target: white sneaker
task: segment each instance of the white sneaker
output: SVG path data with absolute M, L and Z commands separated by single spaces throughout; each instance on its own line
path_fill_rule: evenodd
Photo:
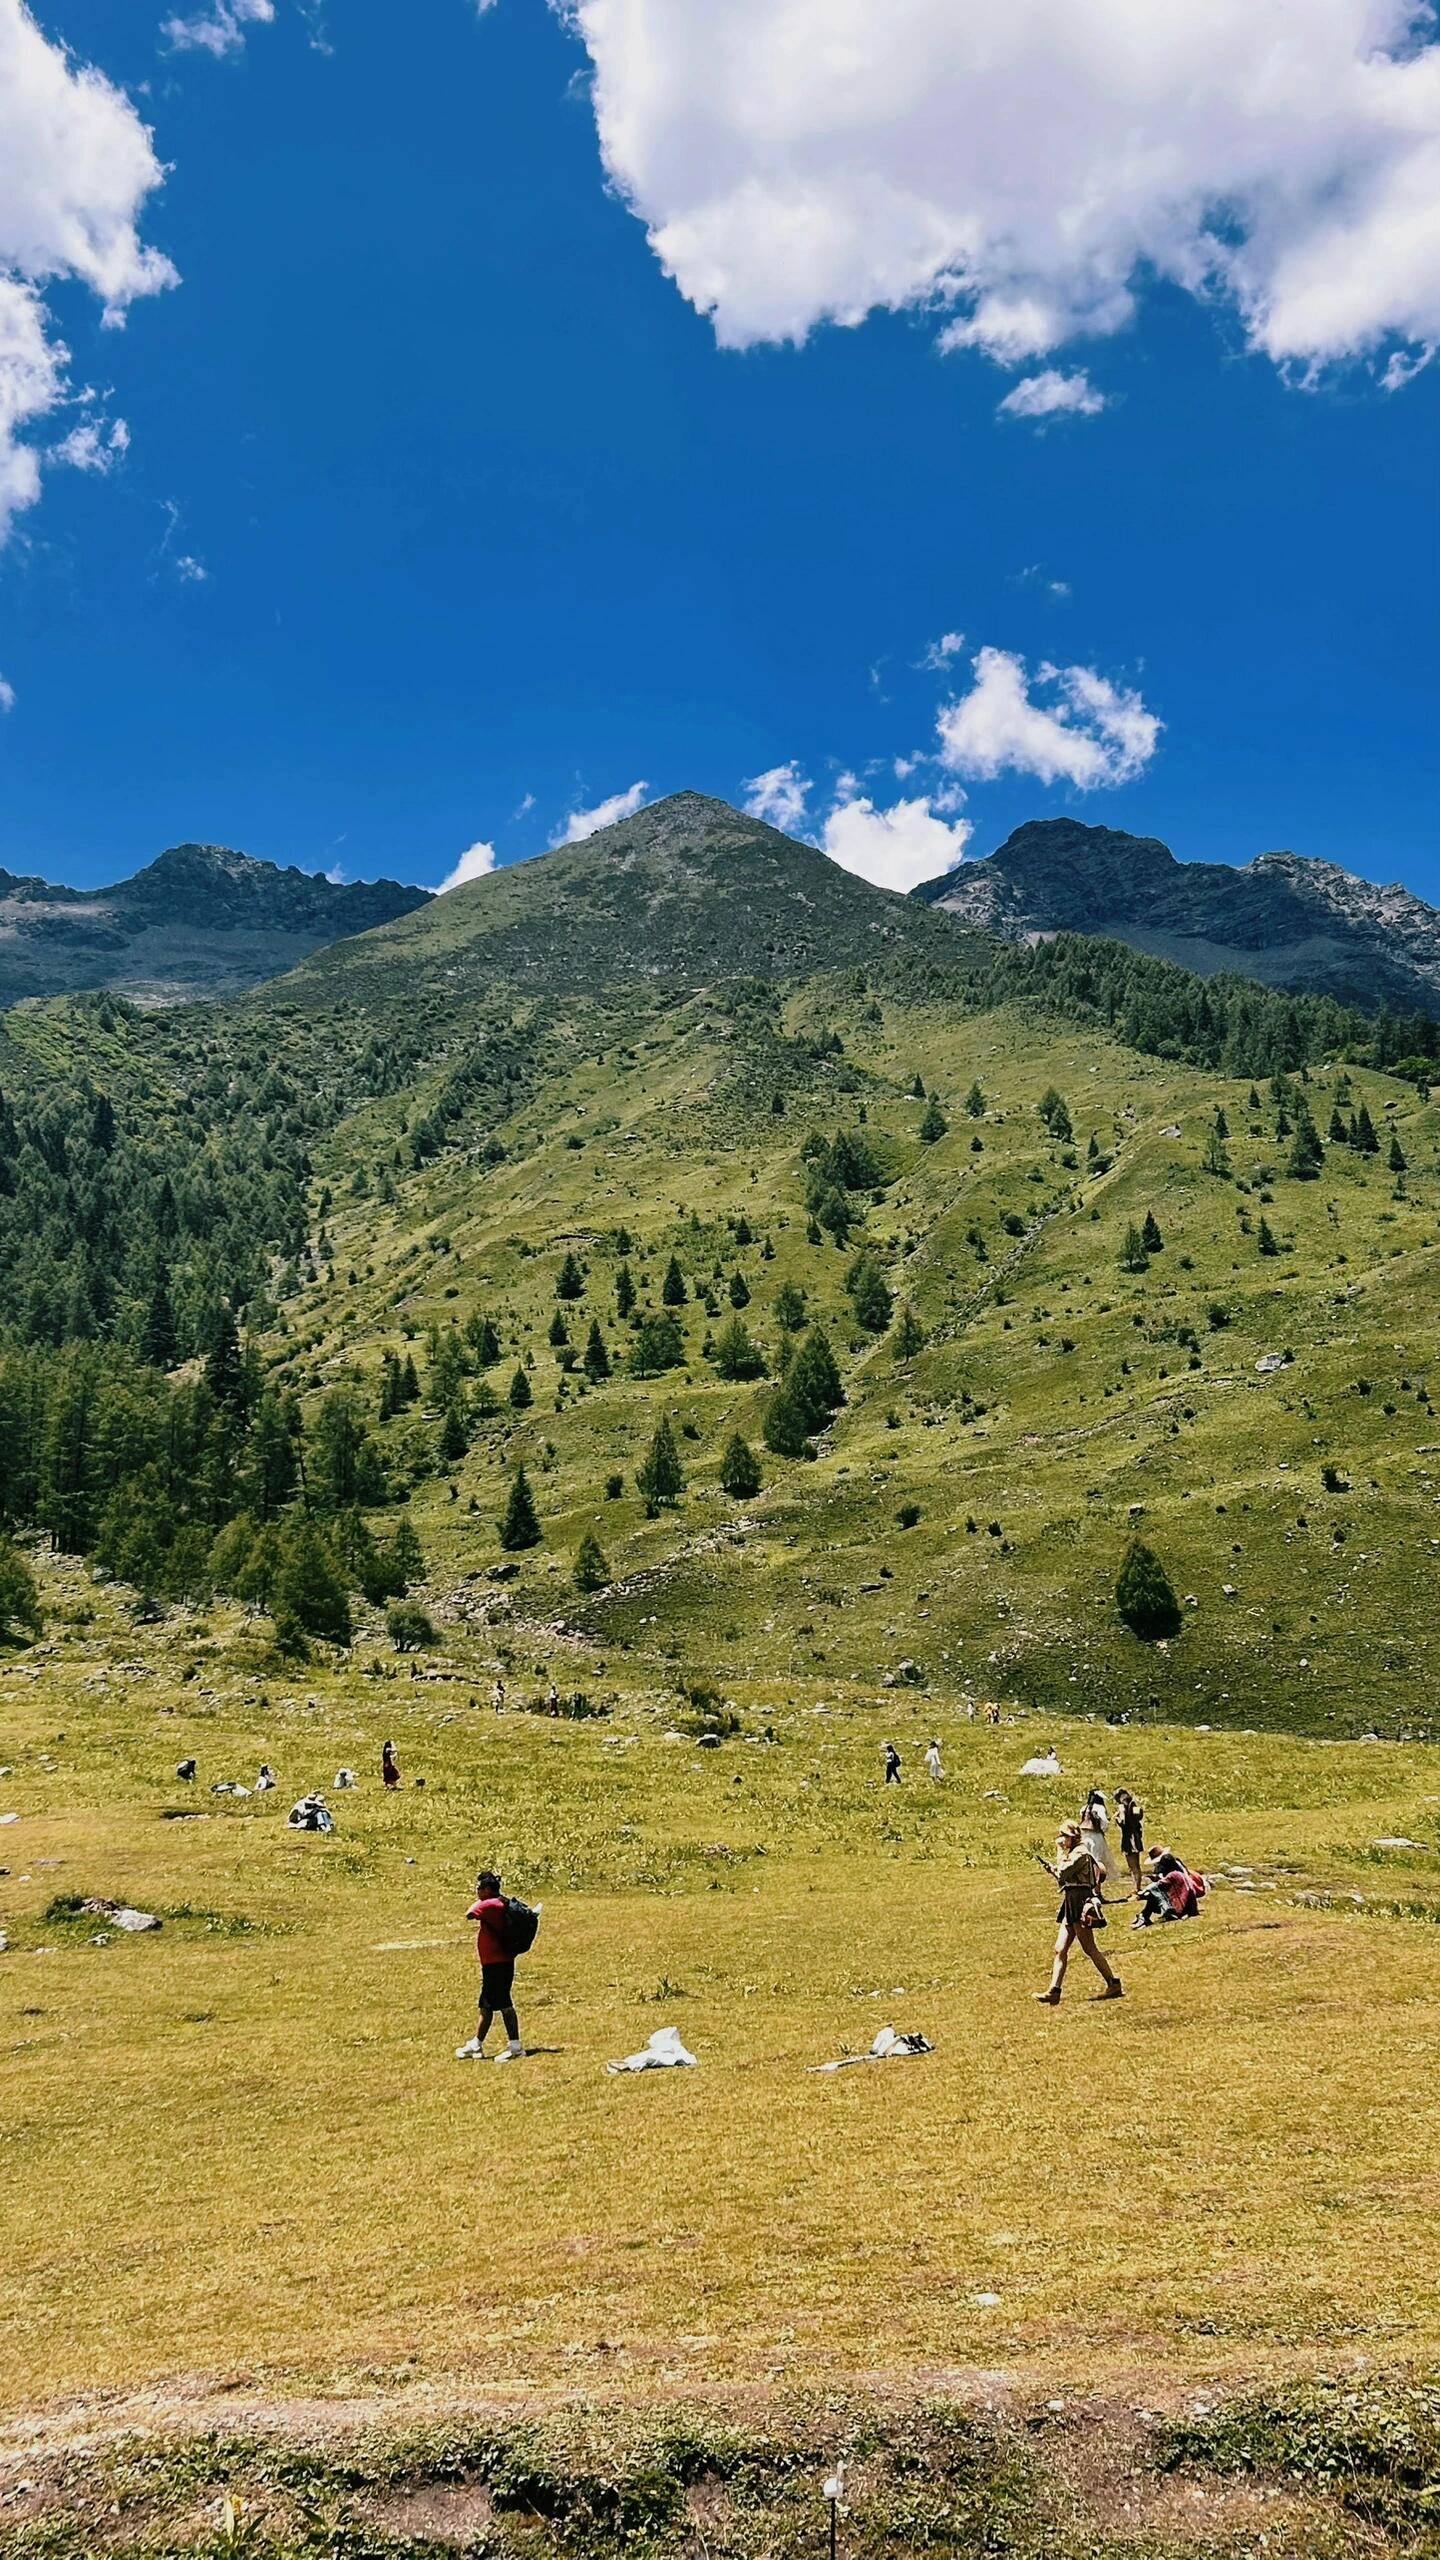
M 495 2056 L 496 2062 L 511 2062 L 524 2058 L 524 2051 L 523 2046 L 513 2045 L 507 2045 Z
M 484 2048 L 477 2037 L 472 2037 L 469 2041 L 456 2049 L 456 2059 L 485 2059 Z

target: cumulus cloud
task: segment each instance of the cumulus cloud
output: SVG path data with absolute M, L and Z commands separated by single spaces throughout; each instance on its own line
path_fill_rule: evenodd
M 42 458 L 27 436 L 67 398 L 68 352 L 53 332 L 42 293 L 56 283 L 79 282 L 99 298 L 107 324 L 120 326 L 131 303 L 177 281 L 168 260 L 140 242 L 138 225 L 146 200 L 163 176 L 149 133 L 129 100 L 94 68 L 77 64 L 61 46 L 47 40 L 22 0 L 0 0 L 0 546 L 40 493 Z
M 860 796 L 837 804 L 827 816 L 821 839 L 822 850 L 841 867 L 881 887 L 904 893 L 952 868 L 963 856 L 973 830 L 968 820 L 948 822 L 937 814 L 931 799 L 924 796 L 897 801 L 888 808 L 877 807 L 868 797 Z
M 985 646 L 972 661 L 974 681 L 969 691 L 942 707 L 938 721 L 938 760 L 952 775 L 988 780 L 1010 771 L 1047 783 L 1066 781 L 1083 790 L 1122 783 L 1143 772 L 1156 751 L 1162 724 L 1136 691 L 1118 686 L 1091 668 L 1042 663 L 1032 679 L 1020 655 Z
M 241 52 L 251 26 L 273 23 L 275 14 L 274 0 L 214 0 L 213 6 L 188 18 L 173 16 L 164 22 L 161 33 L 171 51 L 203 51 L 218 60 Z
M 791 760 L 745 781 L 743 807 L 746 813 L 794 836 L 807 822 L 806 806 L 811 787 L 796 761 Z
M 575 844 L 603 829 L 633 815 L 644 804 L 649 788 L 647 781 L 641 780 L 591 808 L 572 811 L 563 830 L 552 841 L 552 846 Z
M 497 865 L 497 850 L 491 842 L 481 840 L 474 843 L 462 854 L 450 871 L 439 884 L 437 894 L 442 894 L 474 880 L 487 876 L 495 870 Z
M 1069 374 L 1049 368 L 1037 374 L 1022 378 L 998 404 L 997 414 L 1038 422 L 1062 415 L 1091 416 L 1099 414 L 1108 404 L 1105 396 L 1090 381 L 1083 369 Z
M 15 708 L 16 694 L 13 686 L 6 678 L 0 677 L 0 714 L 8 714 Z
M 945 347 L 977 348 L 1010 367 L 1032 362 L 1085 335 L 1114 333 L 1156 276 L 1232 309 L 1250 347 L 1304 378 L 1331 361 L 1374 355 L 1428 352 L 1440 338 L 1440 58 L 1428 9 L 1396 0 L 1204 0 L 1140 11 L 1135 0 L 1008 0 L 1004 9 L 945 0 L 551 0 L 589 50 L 600 145 L 609 178 L 645 225 L 658 261 L 727 347 L 801 340 L 822 321 L 855 326 L 871 311 L 929 305 L 946 314 Z

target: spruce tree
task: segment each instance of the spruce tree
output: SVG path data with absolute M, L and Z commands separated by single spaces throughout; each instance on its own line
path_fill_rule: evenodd
M 668 1416 L 662 1415 L 643 1465 L 637 1473 L 635 1481 L 650 1517 L 658 1516 L 659 1509 L 677 1504 L 684 1490 L 684 1476 L 672 1428 Z
M 232 1308 L 223 1302 L 216 1313 L 210 1349 L 205 1362 L 205 1381 L 216 1403 L 223 1410 L 238 1413 L 243 1407 L 246 1379 L 238 1326 Z
M 1127 1228 L 1121 1259 L 1121 1268 L 1131 1273 L 1141 1273 L 1149 1268 L 1141 1229 L 1132 1221 Z
M 1388 1171 L 1397 1176 L 1403 1174 L 1407 1169 L 1407 1160 L 1397 1133 L 1391 1132 L 1387 1161 Z
M 1223 1179 L 1230 1176 L 1230 1165 L 1224 1139 L 1218 1127 L 1212 1125 L 1208 1131 L 1202 1158 L 1203 1167 L 1206 1172 Z
M 557 1304 L 548 1332 L 548 1339 L 552 1348 L 560 1348 L 569 1344 L 569 1333 L 563 1314 Z
M 936 1142 L 947 1134 L 949 1124 L 937 1099 L 932 1094 L 919 1124 L 918 1135 L 921 1141 L 927 1144 Z
M 1372 1155 L 1379 1152 L 1379 1140 L 1367 1106 L 1362 1099 L 1355 1123 L 1353 1142 L 1359 1152 Z
M 688 1295 L 687 1286 L 677 1258 L 672 1254 L 668 1262 L 663 1280 L 661 1295 L 663 1305 L 672 1309 L 684 1305 Z
M 605 1588 L 611 1580 L 610 1568 L 602 1547 L 593 1531 L 588 1531 L 582 1538 L 577 1549 L 573 1569 L 573 1585 L 582 1594 L 591 1594 Z
M 141 1359 L 149 1365 L 167 1371 L 175 1365 L 178 1347 L 173 1312 L 163 1269 L 156 1267 L 140 1335 L 139 1350 Z
M 863 1254 L 848 1275 L 846 1285 L 857 1321 L 868 1331 L 879 1335 L 888 1328 L 893 1310 L 892 1294 L 881 1270 L 872 1257 Z
M 774 1304 L 775 1317 L 784 1331 L 792 1332 L 801 1329 L 806 1321 L 806 1292 L 787 1280 L 777 1292 Z
M 732 1307 L 738 1310 L 744 1308 L 750 1303 L 751 1293 L 742 1272 L 737 1269 L 731 1276 L 728 1287 L 729 1300 Z
M 318 1636 L 341 1645 L 350 1644 L 352 1629 L 349 1600 L 340 1566 L 327 1539 L 315 1524 L 301 1517 L 279 1533 L 278 1563 L 270 1593 L 270 1607 L 282 1645 L 290 1645 L 297 1631 L 302 1636 Z
M 43 1631 L 43 1616 L 35 1577 L 26 1559 L 8 1536 L 0 1531 L 0 1643 L 12 1641 L 16 1635 L 38 1637 Z
M 1262 1215 L 1259 1221 L 1257 1233 L 1257 1247 L 1261 1256 L 1268 1258 L 1278 1255 L 1280 1248 L 1266 1218 Z
M 965 1098 L 964 1108 L 969 1116 L 978 1119 L 984 1116 L 988 1106 L 983 1088 L 977 1078 L 972 1084 Z
M 743 1321 L 736 1315 L 721 1330 L 715 1341 L 712 1356 L 718 1375 L 728 1382 L 752 1380 L 764 1374 L 764 1359 Z
M 1171 1637 L 1180 1631 L 1181 1615 L 1176 1597 L 1161 1561 L 1151 1548 L 1138 1538 L 1132 1538 L 1127 1546 L 1116 1583 L 1116 1606 L 1122 1620 L 1135 1634 L 1148 1642 Z
M 583 1358 L 585 1376 L 593 1385 L 611 1376 L 612 1362 L 597 1320 L 592 1320 L 587 1337 Z
M 838 1368 L 827 1337 L 821 1330 L 809 1334 L 788 1371 L 785 1384 L 810 1430 L 821 1430 L 846 1401 Z
M 541 1542 L 541 1525 L 525 1470 L 522 1466 L 517 1468 L 512 1482 L 505 1512 L 498 1525 L 500 1545 L 506 1553 L 517 1553 L 531 1548 Z
M 1142 1243 L 1147 1254 L 1157 1253 L 1163 1250 L 1163 1236 L 1153 1211 L 1148 1209 L 1141 1230 Z
M 567 1250 L 557 1277 L 556 1288 L 557 1298 L 566 1301 L 575 1301 L 583 1296 L 585 1284 L 584 1273 L 573 1250 Z
M 530 1408 L 533 1404 L 533 1392 L 528 1375 L 523 1364 L 517 1365 L 508 1389 L 508 1400 L 512 1408 L 518 1411 Z
M 1329 1143 L 1334 1144 L 1348 1143 L 1348 1133 L 1346 1124 L 1337 1104 L 1332 1109 L 1328 1131 Z
M 1302 1105 L 1295 1127 L 1287 1168 L 1290 1178 L 1301 1180 L 1314 1179 L 1324 1164 L 1324 1149 L 1314 1122 L 1307 1108 Z
M 424 1555 L 417 1532 L 408 1518 L 402 1518 L 389 1544 L 387 1554 L 392 1590 L 402 1598 L 413 1585 L 424 1580 L 426 1569 Z
M 616 1279 L 616 1295 L 617 1313 L 622 1320 L 628 1318 L 636 1304 L 636 1289 L 628 1261 L 622 1261 Z
M 761 1492 L 763 1479 L 759 1461 L 749 1443 L 737 1431 L 728 1442 L 721 1461 L 720 1480 L 723 1491 L 734 1499 L 749 1499 Z
M 438 1443 L 439 1455 L 442 1463 L 451 1464 L 464 1457 L 468 1448 L 468 1434 L 463 1413 L 459 1403 L 452 1401 L 446 1408 L 442 1419 Z
M 482 1370 L 491 1366 L 500 1358 L 501 1345 L 497 1329 L 489 1316 L 472 1317 L 465 1330 L 477 1364 Z
M 416 1403 L 420 1396 L 420 1384 L 413 1356 L 407 1353 L 402 1372 L 402 1383 L 404 1398 L 407 1403 Z

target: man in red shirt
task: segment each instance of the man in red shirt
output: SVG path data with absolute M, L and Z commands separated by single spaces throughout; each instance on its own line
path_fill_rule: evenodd
M 496 2009 L 500 2011 L 509 2041 L 495 2059 L 505 2062 L 524 2057 L 513 1994 L 515 1959 L 508 1951 L 505 1926 L 506 1906 L 498 1873 L 486 1869 L 476 1877 L 476 1899 L 466 1916 L 478 1923 L 476 1947 L 481 1970 L 478 2025 L 475 2037 L 457 2050 L 457 2059 L 484 2059 L 485 2041 Z

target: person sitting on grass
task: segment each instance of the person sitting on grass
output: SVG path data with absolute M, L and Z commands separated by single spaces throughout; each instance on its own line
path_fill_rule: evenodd
M 478 2023 L 474 2038 L 457 2050 L 457 2059 L 485 2059 L 485 2042 L 497 2008 L 500 2012 L 509 2041 L 495 2059 L 508 2062 L 524 2057 L 513 1994 L 515 1959 L 509 1948 L 506 1927 L 507 1907 L 498 1872 L 483 1869 L 476 1879 L 476 1899 L 466 1916 L 478 1923 L 476 1947 L 481 1970 Z
M 1169 1847 L 1157 1847 L 1149 1852 L 1146 1863 L 1149 1871 L 1140 1894 L 1140 1912 L 1131 1926 L 1141 1928 L 1196 1916 L 1208 1888 L 1204 1876 L 1190 1870 Z
M 1040 2003 L 1056 2007 L 1060 2002 L 1071 1950 L 1077 1941 L 1105 1984 L 1102 2000 L 1122 1997 L 1122 1984 L 1094 1940 L 1096 1927 L 1105 1925 L 1100 1873 L 1092 1855 L 1083 1845 L 1080 1824 L 1071 1820 L 1062 1826 L 1057 1842 L 1056 1864 L 1040 1861 L 1061 1887 L 1062 1900 L 1057 1915 L 1058 1927 L 1051 1981 L 1047 1990 L 1032 1995 Z

